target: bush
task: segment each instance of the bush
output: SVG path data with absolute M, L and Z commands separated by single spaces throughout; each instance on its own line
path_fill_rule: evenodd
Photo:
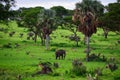
M 110 59 L 108 59 L 107 63 L 106 68 L 109 68 L 111 71 L 112 72 L 117 70 L 118 68 L 118 66 L 115 58 L 114 57 L 110 57 Z
M 56 51 L 57 49 L 57 47 L 53 47 L 49 50 L 52 51 Z
M 120 44 L 120 40 L 116 41 Z
M 1 26 L 0 31 L 6 33 L 8 32 L 8 29 L 6 28 L 2 28 Z
M 9 44 L 5 44 L 4 43 L 3 48 L 12 48 L 11 43 L 7 43 Z
M 87 80 L 100 80 L 98 74 L 93 75 L 89 74 L 87 74 Z
M 71 74 L 70 76 L 71 78 L 75 78 L 77 76 L 75 74 Z
M 103 55 L 101 56 L 100 52 L 98 55 L 94 53 L 92 54 L 90 54 L 89 57 L 89 61 L 104 61 L 102 62 L 107 61 L 107 58 Z
M 106 67 L 107 69 L 108 67 L 111 71 L 112 72 L 118 69 L 118 67 L 116 63 L 108 63 Z
M 72 64 L 73 66 L 72 70 L 71 68 L 71 73 L 73 73 L 77 76 L 81 75 L 84 76 L 85 75 L 87 71 L 86 70 L 86 66 L 84 66 L 82 62 L 79 60 L 74 60 Z
M 56 72 L 55 72 L 51 75 L 56 76 L 60 76 L 60 73 Z
M 114 80 L 120 80 L 120 69 L 118 70 L 117 70 L 113 73 L 114 75 Z
M 95 69 L 94 72 L 96 74 L 99 76 L 103 75 L 102 74 L 103 68 L 98 67 L 98 68 Z
M 72 35 L 68 37 L 70 38 L 69 39 L 72 41 L 80 41 L 80 37 L 78 36 Z

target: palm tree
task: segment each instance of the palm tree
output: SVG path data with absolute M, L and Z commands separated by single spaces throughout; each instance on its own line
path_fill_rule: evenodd
M 102 14 L 104 9 L 103 10 L 103 6 L 99 1 L 95 0 L 81 0 L 83 1 L 76 4 L 76 8 L 74 12 L 73 18 L 72 18 L 74 22 L 79 21 L 79 23 L 78 30 L 84 34 L 86 38 L 87 51 L 86 52 L 86 61 L 89 61 L 90 45 L 89 47 L 90 38 L 94 32 L 95 34 L 97 30 L 97 28 L 96 30 L 98 19 L 96 18 Z

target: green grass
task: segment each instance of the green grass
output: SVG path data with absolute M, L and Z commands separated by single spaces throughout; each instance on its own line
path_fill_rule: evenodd
M 32 40 L 26 40 L 27 33 L 27 29 L 25 28 L 18 28 L 15 22 L 10 22 L 9 25 L 8 32 L 6 33 L 0 31 L 0 80 L 8 80 L 8 79 L 12 80 L 16 80 L 16 78 L 18 75 L 22 75 L 22 80 L 86 80 L 86 75 L 85 77 L 81 76 L 76 76 L 73 78 L 71 74 L 66 74 L 66 70 L 67 71 L 69 72 L 72 67 L 72 61 L 75 59 L 82 59 L 84 64 L 87 68 L 87 70 L 88 72 L 98 67 L 103 67 L 105 66 L 105 62 L 99 62 L 95 61 L 91 62 L 86 62 L 84 59 L 86 55 L 84 52 L 84 51 L 86 47 L 83 43 L 83 34 L 79 33 L 80 32 L 76 33 L 80 36 L 81 39 L 79 43 L 79 47 L 75 47 L 76 43 L 74 41 L 70 41 L 68 38 L 62 37 L 60 36 L 69 36 L 73 33 L 67 30 L 59 29 L 58 29 L 55 31 L 50 35 L 52 39 L 51 42 L 50 50 L 46 50 L 45 46 L 41 46 L 40 38 L 38 38 L 37 43 L 33 43 L 35 42 Z M 120 35 L 117 35 L 113 32 L 109 32 L 108 39 L 105 39 L 102 34 L 103 34 L 103 31 L 100 29 L 98 29 L 97 33 L 92 36 L 91 38 L 91 42 L 90 44 L 91 48 L 95 48 L 95 50 L 92 50 L 91 53 L 96 53 L 96 54 L 100 53 L 104 54 L 107 58 L 114 57 L 115 57 L 118 63 L 117 65 L 120 67 L 120 44 L 116 43 L 118 42 L 116 41 L 120 39 Z M 31 74 L 34 74 L 37 70 L 37 69 L 41 70 L 40 69 L 38 66 L 39 62 L 45 62 L 48 61 L 52 63 L 56 62 L 58 63 L 60 67 L 58 69 L 54 70 L 60 74 L 59 76 L 47 75 L 37 75 L 34 77 L 31 76 Z M 108 69 L 104 69 L 103 72 L 103 74 L 104 75 L 100 76 L 101 80 L 115 80 L 114 77 L 119 76 L 120 72 L 120 68 L 114 72 L 112 72 Z M 66 50 L 67 54 L 66 59 L 64 60 L 56 60 L 54 55 L 55 51 L 53 50 L 54 51 L 51 50 L 52 48 L 59 49 L 61 48 Z M 8 42 L 12 43 L 12 48 L 3 48 L 2 46 L 5 44 L 10 43 Z M 15 35 L 13 37 L 9 37 L 9 32 L 11 32 L 12 31 L 16 31 Z M 19 33 L 24 33 L 24 34 L 23 38 L 19 38 Z M 14 48 L 15 43 L 18 43 L 20 46 L 18 48 Z M 1 23 L 0 26 L 6 28 L 7 28 L 7 26 Z M 30 55 L 26 55 L 27 50 L 28 51 L 30 51 Z M 53 37 L 56 36 L 56 38 Z M 4 69 L 4 74 L 3 72 Z M 99 37 L 98 35 L 99 33 Z

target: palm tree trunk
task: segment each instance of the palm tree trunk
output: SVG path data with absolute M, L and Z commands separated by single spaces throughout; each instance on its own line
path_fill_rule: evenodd
M 90 37 L 87 36 L 86 39 L 87 50 L 86 53 L 86 61 L 89 61 L 89 59 L 90 47 L 89 43 L 90 41 Z
M 46 34 L 46 47 L 47 51 L 49 48 L 49 44 L 50 38 L 48 34 Z

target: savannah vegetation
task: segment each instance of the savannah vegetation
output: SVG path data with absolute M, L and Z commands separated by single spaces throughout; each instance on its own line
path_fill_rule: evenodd
M 120 8 L 119 10 L 120 5 L 119 0 L 115 3 L 111 3 L 107 6 L 103 6 L 99 1 L 93 0 L 84 0 L 75 4 L 77 9 L 73 10 L 68 10 L 61 6 L 54 6 L 49 9 L 45 9 L 44 7 L 21 8 L 17 10 L 11 10 L 11 6 L 15 6 L 15 0 L 0 0 L 0 12 L 1 10 L 0 19 L 0 80 L 58 80 L 114 80 L 120 80 L 120 23 Z M 107 11 L 104 13 L 104 9 Z

